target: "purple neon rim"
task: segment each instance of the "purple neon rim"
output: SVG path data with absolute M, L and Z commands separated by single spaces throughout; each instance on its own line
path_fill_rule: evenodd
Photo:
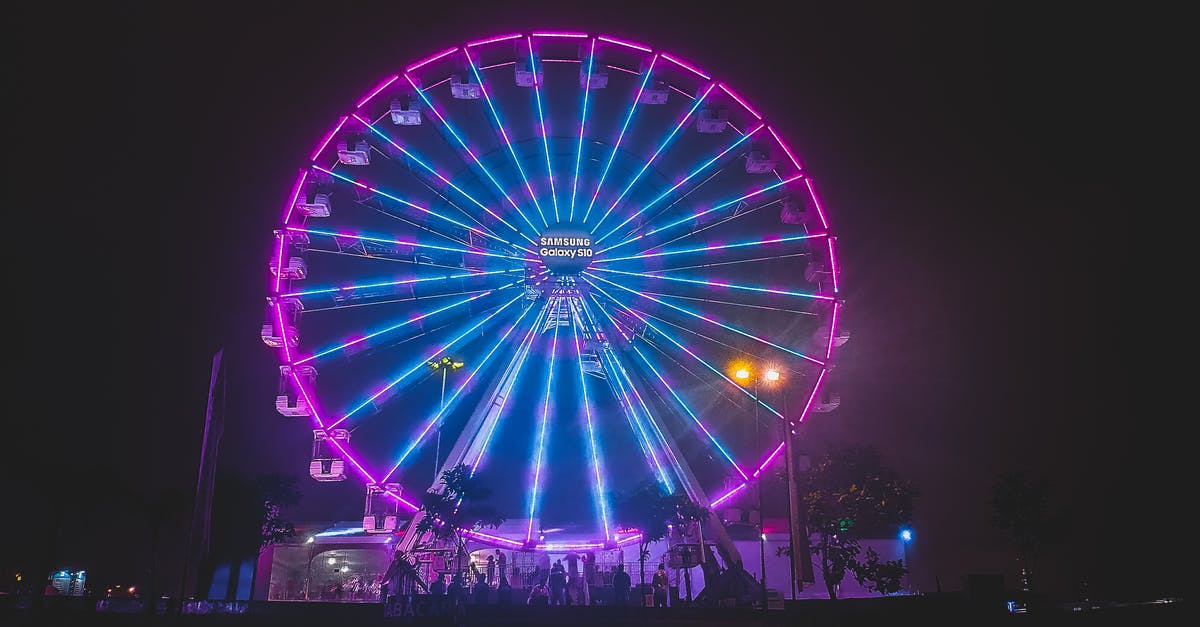
M 330 144 L 349 120 L 367 121 L 359 114 L 390 86 L 404 80 L 417 87 L 412 74 L 452 55 L 461 55 L 470 62 L 472 54 L 494 45 L 507 45 L 520 40 L 528 42 L 532 55 L 533 41 L 541 39 L 572 39 L 588 41 L 593 51 L 598 42 L 640 52 L 648 57 L 651 70 L 660 59 L 699 79 L 707 90 L 705 94 L 718 89 L 744 110 L 753 121 L 742 135 L 747 138 L 765 129 L 795 169 L 796 175 L 784 182 L 801 181 L 822 228 L 822 232 L 810 235 L 815 238 L 825 238 L 824 249 L 832 285 L 832 294 L 819 296 L 833 302 L 828 328 L 828 341 L 821 352 L 823 359 L 810 358 L 819 368 L 800 412 L 794 418 L 782 417 L 791 425 L 784 428 L 792 428 L 807 418 L 832 365 L 835 351 L 834 341 L 841 307 L 839 279 L 840 270 L 835 249 L 836 238 L 833 234 L 812 179 L 807 173 L 791 148 L 761 114 L 728 85 L 712 78 L 710 74 L 677 56 L 640 43 L 608 35 L 574 32 L 535 31 L 527 33 L 511 33 L 478 39 L 459 46 L 440 50 L 404 68 L 403 72 L 391 75 L 372 87 L 355 105 L 355 110 L 338 119 L 328 132 L 319 139 L 309 159 L 311 164 L 300 171 L 289 193 L 272 251 L 271 264 L 282 269 L 288 257 L 289 246 L 287 234 L 291 232 L 306 232 L 303 217 L 298 218 L 294 208 L 313 170 L 329 173 L 336 167 L 337 156 L 330 162 Z M 626 534 L 622 537 L 601 538 L 593 541 L 567 543 L 541 542 L 532 544 L 526 540 L 503 537 L 483 531 L 463 531 L 473 539 L 489 546 L 551 551 L 582 550 L 627 545 L 639 539 L 640 534 Z M 292 366 L 301 365 L 313 357 L 301 358 L 287 341 L 283 297 L 289 293 L 286 287 L 290 280 L 282 278 L 283 272 L 271 272 L 271 296 L 270 317 L 272 324 L 278 324 L 284 339 L 279 355 L 281 365 Z M 743 480 L 710 501 L 709 505 L 714 508 L 730 501 L 761 476 L 778 457 L 785 445 L 782 441 L 769 447 L 750 474 L 736 463 L 732 464 Z M 323 416 L 315 391 L 293 368 L 288 376 L 298 398 L 302 398 L 310 409 L 313 428 L 328 435 L 331 428 L 350 416 L 332 422 Z M 342 446 L 336 439 L 329 440 L 335 446 L 365 484 L 379 484 L 378 473 L 371 473 L 351 449 Z M 411 513 L 419 507 L 399 494 L 388 490 L 386 494 Z M 430 90 L 449 81 L 449 76 L 417 89 Z M 477 66 L 479 72 L 513 64 L 513 62 Z M 541 59 L 542 63 L 584 61 L 565 59 Z M 695 98 L 675 85 L 667 84 L 676 92 Z M 550 182 L 553 197 L 556 203 L 559 195 L 553 193 L 554 175 L 551 171 Z M 351 182 L 373 192 L 383 192 L 377 188 Z M 580 144 L 583 143 L 584 123 L 580 122 Z M 619 66 L 607 65 L 611 69 L 633 73 Z M 613 149 L 614 155 L 621 142 L 620 136 Z M 360 237 L 353 233 L 339 233 L 347 237 Z M 697 426 L 707 433 L 705 426 L 697 420 Z M 546 134 L 544 120 L 542 124 L 543 142 Z M 430 107 L 440 119 L 441 115 L 435 108 Z M 579 175 L 577 164 L 575 177 L 577 184 Z M 509 199 L 509 203 L 516 209 L 516 203 Z M 686 347 L 679 345 L 687 353 L 691 353 Z M 499 131 L 503 134 L 505 128 L 501 125 Z M 597 185 L 596 195 L 601 191 Z

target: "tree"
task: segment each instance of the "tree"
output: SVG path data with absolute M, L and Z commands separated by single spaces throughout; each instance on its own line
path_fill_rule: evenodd
M 256 556 L 272 544 L 287 541 L 295 536 L 294 524 L 284 518 L 284 509 L 299 504 L 302 495 L 298 488 L 298 479 L 293 476 L 273 474 L 259 476 L 251 480 L 223 469 L 218 471 L 214 493 L 210 557 L 213 561 L 240 560 L 252 555 Z
M 505 518 L 488 500 L 492 493 L 479 476 L 474 473 L 468 465 L 461 463 L 443 472 L 439 483 L 440 489 L 429 490 L 422 496 L 420 510 L 424 514 L 417 523 L 416 530 L 419 535 L 429 534 L 442 543 L 453 544 L 459 557 L 465 550 L 465 542 L 460 530 L 476 531 L 486 528 L 496 528 L 504 522 Z M 460 560 L 457 564 L 460 571 L 462 566 Z
M 1059 531 L 1058 519 L 1048 512 L 1050 489 L 1050 481 L 1043 479 L 1032 479 L 1020 471 L 1010 471 L 999 475 L 993 485 L 990 503 L 993 511 L 992 524 L 1002 530 L 1009 532 L 1015 545 L 1022 572 L 1023 587 L 1029 588 L 1028 580 L 1032 575 L 1038 555 L 1045 545 L 1056 542 Z
M 640 581 L 639 590 L 644 590 L 646 584 L 645 571 L 645 562 L 649 554 L 649 545 L 662 539 L 668 534 L 668 524 L 681 524 L 704 521 L 709 515 L 708 508 L 696 503 L 683 493 L 668 494 L 655 480 L 646 479 L 627 492 L 613 494 L 612 499 L 614 520 L 619 526 L 637 528 L 641 534 L 639 546 Z
M 799 477 L 810 530 L 817 534 L 817 543 L 811 548 L 821 557 L 821 571 L 830 599 L 837 599 L 837 589 L 847 572 L 851 572 L 870 589 L 884 594 L 899 590 L 899 579 L 908 569 L 901 561 L 880 563 L 874 551 L 868 550 L 865 563 L 858 560 L 861 538 L 889 535 L 910 519 L 917 491 L 911 483 L 883 464 L 879 452 L 867 447 L 843 447 L 827 454 Z

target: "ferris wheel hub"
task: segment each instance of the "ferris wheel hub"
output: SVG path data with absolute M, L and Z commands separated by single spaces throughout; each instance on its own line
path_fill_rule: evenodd
M 555 275 L 577 275 L 587 268 L 593 259 L 594 253 L 592 236 L 582 226 L 560 222 L 543 231 L 537 240 L 539 257 L 548 270 Z

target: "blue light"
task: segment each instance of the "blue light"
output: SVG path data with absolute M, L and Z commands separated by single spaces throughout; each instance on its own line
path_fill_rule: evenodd
M 899 535 L 900 539 L 906 543 L 911 541 L 913 537 L 913 531 L 909 528 L 901 528 Z

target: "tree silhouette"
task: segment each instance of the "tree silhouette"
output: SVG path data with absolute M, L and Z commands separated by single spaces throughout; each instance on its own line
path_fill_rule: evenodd
M 897 591 L 899 579 L 908 569 L 901 561 L 880 563 L 870 550 L 864 563 L 858 560 L 861 538 L 893 534 L 900 525 L 909 521 L 917 491 L 911 483 L 883 464 L 879 452 L 867 447 L 843 447 L 826 454 L 822 459 L 798 477 L 802 487 L 809 526 L 818 536 L 817 544 L 811 548 L 820 555 L 822 575 L 830 598 L 837 599 L 837 587 L 848 572 L 853 572 L 860 582 L 865 582 L 869 589 L 884 593 Z
M 492 493 L 480 476 L 475 474 L 466 464 L 459 464 L 443 472 L 439 483 L 440 489 L 429 490 L 422 496 L 420 510 L 423 514 L 416 526 L 416 532 L 420 535 L 429 534 L 442 543 L 452 544 L 456 547 L 457 565 L 461 571 L 461 554 L 465 552 L 465 540 L 460 531 L 477 531 L 485 528 L 496 528 L 504 522 L 505 518 L 488 500 Z
M 1055 542 L 1059 535 L 1059 520 L 1048 512 L 1050 489 L 1049 480 L 1030 478 L 1022 471 L 1011 471 L 1000 474 L 992 486 L 992 496 L 989 502 L 993 509 L 992 523 L 995 527 L 1008 532 L 1013 540 L 1022 569 L 1023 586 L 1029 588 L 1038 555 L 1046 545 Z
M 710 513 L 707 508 L 693 501 L 683 493 L 669 494 L 654 480 L 646 479 L 627 492 L 615 493 L 612 497 L 614 521 L 620 526 L 637 528 L 641 534 L 639 545 L 640 582 L 639 591 L 645 588 L 645 562 L 649 552 L 648 546 L 664 538 L 668 532 L 668 525 L 704 521 Z

